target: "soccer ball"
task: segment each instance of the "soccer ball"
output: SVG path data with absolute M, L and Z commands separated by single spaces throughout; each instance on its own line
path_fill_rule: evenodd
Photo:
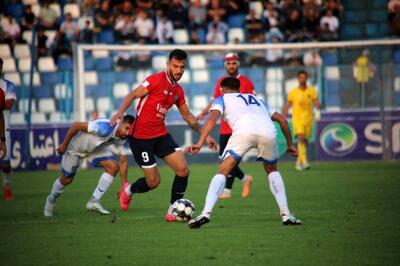
M 173 203 L 172 208 L 172 213 L 174 216 L 176 221 L 181 222 L 186 222 L 190 220 L 194 214 L 195 210 L 195 206 L 194 205 L 190 200 L 186 199 L 179 199 Z

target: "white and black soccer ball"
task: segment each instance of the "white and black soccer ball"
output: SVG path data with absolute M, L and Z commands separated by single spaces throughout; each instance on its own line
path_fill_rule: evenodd
M 195 208 L 194 204 L 189 200 L 187 199 L 179 199 L 173 203 L 172 208 L 172 213 L 174 216 L 176 221 L 181 222 L 186 222 L 188 221 L 194 216 Z

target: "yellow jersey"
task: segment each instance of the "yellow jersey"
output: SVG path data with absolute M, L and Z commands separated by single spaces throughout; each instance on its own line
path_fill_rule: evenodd
M 313 112 L 313 103 L 317 98 L 317 94 L 316 90 L 312 87 L 307 87 L 304 89 L 300 89 L 298 86 L 289 92 L 287 99 L 292 105 L 292 121 L 295 123 L 308 124 L 312 124 Z

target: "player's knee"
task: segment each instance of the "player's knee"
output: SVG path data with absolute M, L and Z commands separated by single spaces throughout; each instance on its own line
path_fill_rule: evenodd
M 146 182 L 147 184 L 150 189 L 153 189 L 159 186 L 160 182 L 160 179 L 152 179 L 150 180 L 146 180 Z
M 113 165 L 107 168 L 109 169 L 106 169 L 106 173 L 107 172 L 111 175 L 115 177 L 117 174 L 119 170 L 119 169 L 118 165 Z
M 2 171 L 7 174 L 11 172 L 11 165 L 9 164 L 4 164 L 6 165 L 2 165 Z
M 189 176 L 190 172 L 190 171 L 187 165 L 185 165 L 183 166 L 178 168 L 175 172 L 177 176 L 179 176 L 184 177 Z
M 264 168 L 268 175 L 269 174 L 272 172 L 277 171 L 277 165 L 274 165 L 264 164 Z
M 60 183 L 65 186 L 71 184 L 73 181 L 73 177 L 69 177 L 61 176 L 59 179 Z

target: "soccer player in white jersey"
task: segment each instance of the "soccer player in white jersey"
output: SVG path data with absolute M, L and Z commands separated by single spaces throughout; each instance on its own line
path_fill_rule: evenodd
M 3 61 L 0 57 L 0 88 L 3 92 L 5 96 L 5 108 L 3 111 L 4 119 L 5 135 L 5 139 L 1 139 L 1 142 L 5 142 L 7 151 L 6 155 L 0 162 L 0 167 L 3 177 L 3 194 L 4 200 L 9 201 L 13 200 L 13 195 L 10 184 L 11 184 L 11 178 L 10 174 L 11 172 L 11 143 L 9 122 L 10 118 L 10 112 L 16 100 L 16 92 L 15 87 L 13 83 L 3 78 Z
M 267 174 L 271 191 L 279 207 L 282 221 L 284 225 L 297 225 L 302 224 L 301 220 L 294 217 L 290 212 L 288 206 L 284 183 L 280 174 L 277 169 L 278 150 L 276 137 L 278 133 L 272 121 L 278 122 L 288 145 L 287 152 L 294 156 L 297 156 L 297 150 L 293 143 L 289 127 L 285 118 L 252 94 L 245 94 L 239 93 L 240 82 L 237 78 L 231 77 L 227 77 L 221 83 L 224 94 L 215 100 L 210 110 L 210 115 L 204 126 L 198 142 L 189 149 L 191 153 L 198 153 L 205 140 L 205 138 L 212 130 L 221 115 L 229 124 L 233 132 L 222 155 L 218 173 L 212 179 L 208 191 L 204 208 L 201 214 L 197 218 L 190 221 L 188 225 L 191 228 L 199 228 L 210 221 L 211 213 L 217 201 L 225 186 L 226 178 L 234 166 L 238 164 L 245 153 L 255 147 L 258 151 L 258 159 L 263 161 L 264 168 Z
M 106 215 L 111 213 L 102 207 L 100 200 L 111 184 L 118 171 L 118 166 L 112 153 L 108 146 L 114 144 L 118 144 L 125 140 L 134 121 L 134 117 L 130 115 L 125 115 L 122 120 L 113 126 L 110 126 L 108 119 L 99 119 L 94 121 L 84 122 L 75 122 L 69 130 L 63 142 L 57 150 L 61 154 L 63 154 L 61 165 L 61 176 L 55 180 L 50 193 L 47 197 L 44 209 L 44 216 L 49 217 L 53 216 L 56 200 L 64 190 L 64 187 L 72 182 L 78 168 L 81 164 L 84 158 L 87 158 L 90 163 L 94 166 L 101 166 L 104 170 L 94 191 L 92 196 L 86 206 L 87 210 L 96 212 Z

